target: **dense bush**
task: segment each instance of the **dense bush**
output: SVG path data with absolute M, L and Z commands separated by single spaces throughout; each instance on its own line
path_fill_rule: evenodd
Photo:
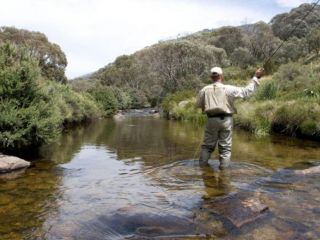
M 113 114 L 117 111 L 118 107 L 118 102 L 116 97 L 112 88 L 108 87 L 106 87 L 104 88 L 91 90 L 90 92 L 91 94 L 97 102 L 101 105 L 105 115 L 108 116 L 112 115 Z
M 61 117 L 63 125 L 65 125 L 83 122 L 100 117 L 102 115 L 102 111 L 100 107 L 92 96 L 88 93 L 79 93 L 74 91 L 71 86 L 57 83 L 52 81 L 46 81 L 41 84 L 41 93 L 47 97 L 48 101 L 52 101 L 52 107 L 57 109 L 58 112 Z
M 182 120 L 182 121 L 186 120 L 194 123 L 198 125 L 200 124 L 200 125 L 206 122 L 206 117 L 202 112 L 201 110 L 196 107 L 196 103 L 195 94 L 193 91 L 181 91 L 183 92 L 179 92 L 172 94 L 168 95 L 164 100 L 162 104 L 162 109 L 165 115 L 169 118 L 177 120 Z
M 320 81 L 319 83 L 320 76 L 320 72 L 317 66 L 313 63 L 306 65 L 305 65 L 298 62 L 294 63 L 289 63 L 281 66 L 278 71 L 274 76 L 275 81 L 277 84 L 279 90 L 279 94 L 283 98 L 287 99 L 306 98 L 318 98 L 319 100 L 320 94 Z
M 19 48 L 6 44 L 0 46 L 0 149 L 13 149 L 24 148 L 30 146 L 38 146 L 44 143 L 48 143 L 56 138 L 61 130 L 64 124 L 84 121 L 96 117 L 100 116 L 100 111 L 96 103 L 90 95 L 77 93 L 68 86 L 52 81 L 42 81 L 38 62 L 29 55 L 25 49 Z
M 21 148 L 30 145 L 39 145 L 53 139 L 57 136 L 59 127 L 61 120 L 55 109 L 52 108 L 51 101 L 41 93 L 38 83 L 40 70 L 36 61 L 29 56 L 25 50 L 16 48 L 8 44 L 0 45 L 0 135 L 0 148 Z
M 278 89 L 278 84 L 273 80 L 264 80 L 261 84 L 257 91 L 255 95 L 255 99 L 260 101 L 265 100 L 271 100 L 277 97 Z

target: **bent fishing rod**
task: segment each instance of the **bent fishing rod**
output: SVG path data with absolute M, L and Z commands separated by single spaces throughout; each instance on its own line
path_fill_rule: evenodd
M 301 18 L 299 23 L 288 33 L 286 39 L 282 41 L 272 54 L 264 61 L 263 67 L 265 67 L 271 60 L 276 54 L 283 46 L 285 42 L 287 42 L 290 37 L 298 28 L 302 23 L 313 11 L 318 4 L 319 4 L 320 0 L 318 0 L 312 4 L 312 6 L 308 12 Z
M 269 57 L 266 58 L 263 64 L 262 70 L 264 70 L 266 65 L 269 63 L 276 54 L 283 46 L 285 42 L 287 42 L 290 37 L 297 29 L 308 16 L 312 13 L 315 8 L 319 4 L 320 0 L 317 0 L 317 1 L 313 3 L 311 8 L 307 12 L 300 20 L 300 21 L 287 35 L 286 39 L 282 41 Z M 201 146 L 202 140 L 201 140 L 194 154 L 193 159 L 195 161 L 196 156 Z

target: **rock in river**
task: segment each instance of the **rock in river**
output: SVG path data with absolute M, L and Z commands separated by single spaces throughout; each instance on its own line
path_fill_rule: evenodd
M 30 162 L 28 162 L 24 160 L 17 157 L 12 156 L 0 155 L 0 173 L 5 173 L 20 169 L 26 168 L 30 166 Z

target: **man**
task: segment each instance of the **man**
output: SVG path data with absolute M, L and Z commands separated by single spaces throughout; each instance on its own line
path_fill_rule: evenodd
M 250 84 L 245 87 L 239 87 L 228 85 L 224 85 L 223 82 L 224 78 L 222 69 L 219 67 L 215 67 L 211 69 L 211 77 L 213 84 L 206 86 L 199 92 L 197 100 L 197 105 L 208 117 L 208 121 L 206 126 L 205 133 L 200 156 L 200 165 L 204 166 L 208 165 L 208 161 L 217 144 L 218 144 L 220 166 L 218 167 L 222 170 L 226 168 L 230 165 L 233 121 L 232 115 L 236 113 L 236 110 L 234 106 L 234 101 L 237 99 L 250 97 L 256 90 L 260 84 L 259 79 L 264 75 L 264 68 L 259 68 L 256 72 Z

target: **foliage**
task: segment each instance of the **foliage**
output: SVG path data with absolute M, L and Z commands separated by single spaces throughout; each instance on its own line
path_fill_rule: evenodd
M 30 56 L 38 60 L 41 71 L 41 75 L 47 79 L 53 80 L 64 83 L 66 82 L 65 69 L 67 65 L 67 61 L 66 57 L 64 53 L 58 45 L 53 43 L 49 42 L 47 37 L 43 33 L 24 30 L 22 29 L 17 29 L 13 27 L 0 27 L 0 42 L 8 42 L 17 46 L 20 46 L 25 48 Z
M 318 56 L 320 49 L 320 30 L 318 29 L 314 29 L 307 35 L 306 40 L 307 38 L 307 43 L 309 52 L 315 52 Z
M 30 145 L 39 145 L 55 138 L 58 133 L 58 127 L 61 120 L 55 110 L 51 106 L 51 102 L 47 100 L 45 96 L 40 92 L 38 84 L 40 71 L 35 60 L 28 55 L 25 50 L 14 47 L 8 44 L 0 46 L 0 109 L 0 148 L 21 148 Z
M 40 76 L 40 71 L 37 61 L 28 54 L 28 50 L 8 44 L 0 45 L 0 149 L 12 149 L 25 148 L 31 146 L 36 146 L 53 141 L 59 134 L 64 124 L 79 122 L 94 118 L 100 116 L 100 111 L 96 103 L 90 95 L 77 93 L 72 90 L 70 86 L 51 81 L 43 81 Z
M 112 88 L 106 87 L 104 88 L 91 90 L 90 92 L 91 94 L 98 103 L 101 104 L 102 108 L 103 109 L 106 116 L 109 116 L 113 114 L 117 111 L 118 107 L 118 102 L 116 97 Z
M 214 45 L 225 50 L 229 57 L 233 53 L 236 48 L 242 48 L 246 46 L 246 42 L 245 37 L 241 29 L 236 27 L 223 27 L 216 31 L 217 38 L 213 41 L 213 45 Z
M 184 91 L 177 92 L 173 94 L 168 95 L 163 101 L 161 106 L 164 112 L 165 112 L 169 113 L 174 107 L 176 105 L 180 102 L 193 97 L 195 96 L 195 92 L 188 90 Z
M 202 111 L 196 107 L 194 95 L 195 95 L 195 93 L 191 91 L 182 91 L 172 94 L 168 95 L 164 100 L 162 104 L 162 108 L 167 117 L 172 119 L 192 122 L 198 125 L 200 125 L 206 122 L 206 116 L 200 112 Z
M 312 12 L 303 20 L 301 19 L 307 14 L 305 13 L 309 12 L 313 5 L 311 4 L 302 4 L 300 7 L 292 9 L 289 13 L 285 13 L 277 15 L 271 20 L 272 28 L 275 35 L 283 40 L 287 40 L 288 38 L 293 37 L 303 38 L 313 29 L 319 28 L 320 24 L 320 5 L 316 6 Z M 288 36 L 290 32 L 292 35 Z M 293 29 L 296 29 L 293 33 Z
M 258 89 L 256 94 L 255 95 L 255 99 L 259 101 L 267 100 L 271 100 L 277 97 L 278 90 L 278 86 L 275 81 L 269 80 L 264 80 L 261 84 L 261 85 Z
M 62 120 L 61 124 L 65 125 L 74 124 L 82 122 L 91 120 L 99 117 L 102 115 L 102 111 L 100 107 L 92 96 L 88 93 L 79 93 L 74 91 L 71 86 L 50 81 L 46 81 L 41 83 L 41 93 L 45 96 L 47 96 L 48 100 L 52 102 L 52 107 L 57 109 L 59 115 Z
M 246 68 L 249 66 L 253 65 L 256 61 L 256 60 L 251 54 L 248 48 L 239 47 L 234 50 L 230 57 L 231 61 L 233 65 L 238 66 L 242 68 Z

